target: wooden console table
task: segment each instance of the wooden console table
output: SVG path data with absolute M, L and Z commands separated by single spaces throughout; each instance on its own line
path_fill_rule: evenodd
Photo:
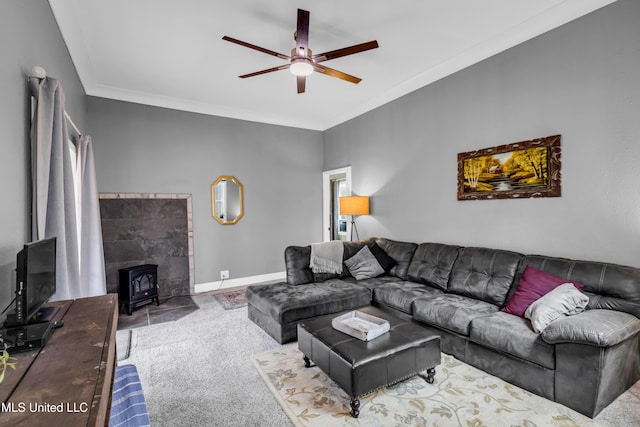
M 116 362 L 115 348 L 118 313 L 117 293 L 101 296 L 49 303 L 60 307 L 53 320 L 64 320 L 64 325 L 54 331 L 48 343 L 41 349 L 11 355 L 16 363 L 16 370 L 8 369 L 0 386 L 0 425 L 23 426 L 108 426 L 113 378 Z

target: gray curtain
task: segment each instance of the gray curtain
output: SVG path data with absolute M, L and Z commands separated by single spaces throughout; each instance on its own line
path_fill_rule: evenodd
M 85 296 L 102 295 L 106 293 L 106 284 L 102 234 L 98 191 L 94 163 L 92 140 L 90 136 L 82 135 L 76 143 L 77 151 L 77 171 L 80 182 L 77 188 L 80 190 L 80 265 L 80 295 Z
M 32 121 L 31 144 L 32 170 L 32 241 L 52 237 L 57 237 L 56 292 L 52 300 L 72 299 L 105 293 L 104 266 L 103 258 L 99 267 L 95 261 L 97 254 L 96 248 L 87 243 L 88 254 L 80 254 L 84 237 L 84 212 L 79 218 L 75 212 L 83 212 L 82 193 L 77 199 L 75 188 L 73 162 L 78 166 L 79 188 L 89 187 L 95 198 L 95 203 L 87 200 L 86 205 L 86 214 L 92 221 L 99 220 L 99 212 L 93 165 L 93 157 L 90 138 L 86 137 L 77 143 L 77 157 L 72 159 L 69 136 L 64 106 L 65 100 L 64 92 L 56 79 L 46 77 L 41 80 L 35 79 L 31 80 L 35 104 Z M 92 244 L 99 244 L 99 255 L 102 256 L 102 242 L 101 233 L 96 234 L 95 226 L 87 226 L 87 239 L 95 239 Z M 91 260 L 89 268 L 81 268 L 85 260 Z M 85 180 L 81 179 L 85 174 L 93 177 Z M 83 160 L 90 160 L 91 164 L 83 164 Z

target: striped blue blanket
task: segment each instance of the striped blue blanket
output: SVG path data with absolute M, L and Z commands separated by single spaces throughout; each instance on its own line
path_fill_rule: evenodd
M 109 427 L 135 427 L 150 426 L 150 422 L 139 377 L 135 365 L 128 364 L 116 367 L 112 393 L 112 401 Z

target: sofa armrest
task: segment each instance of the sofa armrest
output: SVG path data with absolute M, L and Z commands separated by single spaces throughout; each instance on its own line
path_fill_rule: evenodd
M 565 343 L 576 343 L 602 347 L 610 347 L 620 343 L 640 332 L 640 319 L 630 314 L 611 310 L 595 309 L 585 311 L 579 314 L 559 319 L 553 322 L 542 331 L 541 336 L 544 341 L 550 344 Z

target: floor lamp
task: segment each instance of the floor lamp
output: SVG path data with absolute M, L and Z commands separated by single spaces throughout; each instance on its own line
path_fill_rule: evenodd
M 355 216 L 362 215 L 369 215 L 369 196 L 348 196 L 339 198 L 339 211 L 340 215 L 352 215 L 351 226 L 351 235 L 350 240 L 353 241 L 353 233 L 355 229 L 357 239 L 359 240 L 359 238 L 355 222 Z

